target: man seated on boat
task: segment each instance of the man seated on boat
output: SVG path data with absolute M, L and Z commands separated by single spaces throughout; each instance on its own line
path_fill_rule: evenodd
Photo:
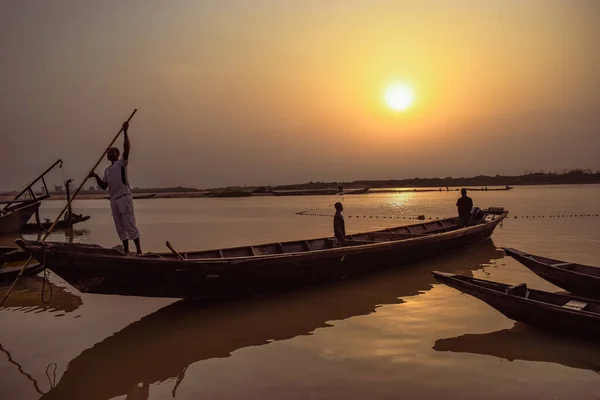
M 468 226 L 471 216 L 471 211 L 473 206 L 473 202 L 471 198 L 467 196 L 467 191 L 464 187 L 461 191 L 461 196 L 458 200 L 456 204 L 457 208 L 458 208 L 459 220 L 461 226 Z
M 334 206 L 336 210 L 336 214 L 335 214 L 333 223 L 334 233 L 336 241 L 336 245 L 346 245 L 345 230 L 345 222 L 342 214 L 341 213 L 343 210 L 343 206 L 341 202 L 336 202 Z
M 127 173 L 128 159 L 130 151 L 130 143 L 128 135 L 128 122 L 123 122 L 123 129 L 124 135 L 123 158 L 119 160 L 120 150 L 114 146 L 107 151 L 107 157 L 111 164 L 104 172 L 104 179 L 102 179 L 92 170 L 88 176 L 95 178 L 98 186 L 105 190 L 108 188 L 110 197 L 111 211 L 117 232 L 123 244 L 123 250 L 125 254 L 129 254 L 129 240 L 133 240 L 137 251 L 138 256 L 142 254 L 138 229 L 136 225 L 132 195 L 127 178 Z

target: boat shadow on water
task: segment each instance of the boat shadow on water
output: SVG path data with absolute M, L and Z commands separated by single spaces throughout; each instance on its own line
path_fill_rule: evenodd
M 304 335 L 310 335 L 317 329 L 332 326 L 330 322 L 373 313 L 381 305 L 403 303 L 402 297 L 415 296 L 432 288 L 435 282 L 431 274 L 432 269 L 470 274 L 492 260 L 501 258 L 505 255 L 496 249 L 490 238 L 474 245 L 396 269 L 391 269 L 365 276 L 351 278 L 332 284 L 290 291 L 276 296 L 255 297 L 242 300 L 231 300 L 226 302 L 181 300 L 141 319 L 83 352 L 70 362 L 58 384 L 41 399 L 77 399 L 104 400 L 138 391 L 147 392 L 149 384 L 176 378 L 173 395 L 184 377 L 186 369 L 192 364 L 204 360 L 229 357 L 236 350 L 251 346 L 259 346 Z
M 541 331 L 522 323 L 516 322 L 511 329 L 506 329 L 484 334 L 465 334 L 457 337 L 440 339 L 435 342 L 433 349 L 437 351 L 448 351 L 458 353 L 467 353 L 490 356 L 511 361 L 519 360 L 551 363 L 558 364 L 572 368 L 591 370 L 600 374 L 600 349 L 597 344 L 591 341 L 570 338 Z
M 82 305 L 81 297 L 76 295 L 61 287 L 47 281 L 45 283 L 43 277 L 33 276 L 20 278 L 13 290 L 3 306 L 0 310 L 6 310 L 24 312 L 62 312 L 66 313 L 74 311 Z M 0 293 L 4 294 L 9 287 L 7 282 L 7 286 L 0 286 Z

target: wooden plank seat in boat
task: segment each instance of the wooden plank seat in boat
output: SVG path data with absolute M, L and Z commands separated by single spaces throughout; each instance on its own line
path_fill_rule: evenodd
M 556 267 L 566 269 L 572 269 L 574 265 L 573 263 L 569 262 L 565 262 L 561 263 L 549 264 L 553 267 Z
M 374 232 L 370 234 L 369 233 L 369 237 L 373 239 L 383 239 L 396 240 L 405 239 L 423 236 L 430 234 L 431 233 L 406 233 L 386 232 Z
M 576 310 L 584 310 L 586 306 L 587 308 L 588 303 L 574 300 L 571 300 L 562 306 L 565 308 Z
M 382 241 L 370 240 L 361 240 L 351 239 L 347 239 L 346 242 L 347 245 L 351 246 L 355 246 L 369 244 L 379 243 Z

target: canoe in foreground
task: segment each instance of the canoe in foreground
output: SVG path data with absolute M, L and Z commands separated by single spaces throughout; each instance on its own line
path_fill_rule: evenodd
M 5 263 L 9 263 L 22 261 L 27 260 L 30 256 L 28 253 L 23 251 L 18 248 L 5 246 L 0 246 L 0 266 Z
M 263 345 L 304 335 L 311 335 L 315 330 L 335 326 L 332 322 L 373 313 L 382 305 L 403 303 L 406 297 L 419 295 L 430 290 L 434 282 L 428 262 L 419 262 L 405 270 L 391 269 L 357 279 L 344 280 L 335 285 L 313 287 L 283 293 L 275 298 L 271 296 L 257 296 L 245 299 L 228 301 L 203 301 L 185 300 L 179 301 L 148 315 L 88 348 L 68 363 L 65 373 L 55 387 L 39 400 L 65 400 L 70 399 L 105 400 L 123 396 L 140 383 L 152 384 L 158 381 L 175 389 L 182 380 L 193 378 L 183 373 L 191 365 L 200 361 L 228 357 L 239 349 Z M 490 238 L 479 243 L 438 258 L 435 264 L 445 271 L 473 271 L 497 257 L 501 258 L 505 255 L 498 251 Z M 151 392 L 150 399 L 160 395 Z
M 23 266 L 17 266 L 15 267 L 10 267 L 0 268 L 0 286 L 4 286 L 6 284 L 12 284 L 19 274 Z M 31 262 L 25 269 L 23 272 L 23 276 L 35 275 L 43 270 L 43 266 L 36 262 Z
M 160 297 L 237 297 L 262 292 L 275 291 L 372 271 L 385 266 L 394 266 L 471 244 L 490 237 L 495 228 L 507 215 L 506 211 L 493 212 L 489 210 L 479 222 L 466 228 L 459 227 L 457 217 L 347 236 L 348 246 L 335 247 L 333 241 L 328 238 L 182 253 L 183 260 L 179 260 L 173 253 L 149 254 L 142 256 L 126 256 L 118 250 L 92 245 L 61 243 L 46 243 L 44 248 L 40 243 L 20 241 L 16 243 L 39 260 L 46 260 L 46 266 L 82 292 Z
M 511 319 L 541 328 L 568 334 L 599 337 L 600 333 L 600 301 L 582 298 L 564 294 L 552 293 L 530 289 L 524 284 L 513 286 L 495 282 L 435 271 L 433 273 L 436 280 L 456 289 L 480 299 L 506 316 Z
M 579 296 L 600 299 L 600 268 L 596 267 L 562 261 L 533 255 L 511 248 L 504 248 L 505 253 L 512 257 L 528 268 L 539 276 L 551 283 L 572 293 Z

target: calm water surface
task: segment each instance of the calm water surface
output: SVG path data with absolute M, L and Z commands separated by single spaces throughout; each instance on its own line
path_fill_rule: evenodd
M 0 399 L 294 399 L 482 399 L 600 399 L 600 345 L 549 335 L 509 320 L 480 301 L 434 282 L 430 273 L 434 269 L 516 284 L 524 282 L 537 289 L 559 290 L 495 249 L 504 245 L 569 261 L 598 265 L 600 258 L 600 217 L 549 218 L 549 216 L 600 213 L 600 185 L 519 188 L 508 192 L 471 192 L 476 207 L 505 206 L 512 214 L 487 242 L 392 270 L 270 297 L 211 304 L 159 299 L 81 294 L 51 273 L 52 297 L 46 305 L 41 299 L 42 280 L 25 278 L 0 312 Z M 329 215 L 338 196 L 305 197 L 262 197 L 231 199 L 153 199 L 136 201 L 136 212 L 145 251 L 165 251 L 164 241 L 169 240 L 179 251 L 331 236 L 331 218 L 295 215 L 300 211 Z M 372 194 L 343 197 L 348 233 L 411 223 L 407 218 L 421 214 L 432 218 L 454 215 L 457 192 L 428 193 Z M 107 200 L 76 201 L 76 211 L 92 216 L 69 236 L 60 231 L 51 239 L 107 245 L 118 245 Z M 64 203 L 52 200 L 44 204 L 41 216 L 54 217 Z M 13 242 L 15 237 L 1 237 L 0 244 Z M 47 285 L 43 294 L 50 296 Z

